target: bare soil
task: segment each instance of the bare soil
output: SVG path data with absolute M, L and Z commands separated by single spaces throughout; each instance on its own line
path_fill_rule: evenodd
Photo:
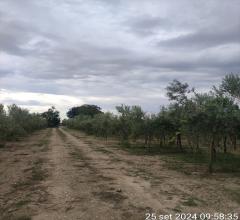
M 189 213 L 240 212 L 240 201 L 239 197 L 240 187 L 240 177 L 228 174 L 214 174 L 210 176 L 203 172 L 195 171 L 187 174 L 169 168 L 164 156 L 133 155 L 99 139 L 90 137 L 76 131 L 60 129 L 48 129 L 36 133 L 29 137 L 19 141 L 8 143 L 5 147 L 0 149 L 0 219 L 7 220 L 7 219 L 61 220 L 67 219 L 72 220 L 78 219 L 91 220 L 97 219 L 102 220 L 121 219 L 136 220 L 145 219 L 147 212 L 160 214 Z

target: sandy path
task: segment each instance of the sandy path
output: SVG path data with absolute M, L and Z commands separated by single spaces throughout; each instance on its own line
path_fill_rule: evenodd
M 144 206 L 136 206 L 136 204 L 143 204 L 149 201 L 149 206 L 155 206 L 159 202 L 146 193 L 145 195 L 142 188 L 134 183 L 131 177 L 123 176 L 121 182 L 124 185 L 119 185 L 115 177 L 118 173 L 107 173 L 110 169 L 106 156 L 99 154 L 98 160 L 94 160 L 96 155 L 91 155 L 91 149 L 85 144 L 66 132 L 61 130 L 62 134 L 58 131 L 54 129 L 50 144 L 50 149 L 48 156 L 48 169 L 51 176 L 42 184 L 48 189 L 49 197 L 49 204 L 38 211 L 40 213 L 32 218 L 37 220 L 50 219 L 105 219 L 144 219 Z M 130 202 L 128 193 L 132 195 L 133 201 Z M 101 164 L 103 160 L 107 164 Z M 125 187 L 128 191 L 124 192 Z
M 43 184 L 47 187 L 49 195 L 49 201 L 50 205 L 41 210 L 39 210 L 39 214 L 36 216 L 34 216 L 34 219 L 69 219 L 67 215 L 65 214 L 70 206 L 68 205 L 72 202 L 74 193 L 73 189 L 71 188 L 72 180 L 73 182 L 72 174 L 74 171 L 73 167 L 69 163 L 69 156 L 67 150 L 62 142 L 61 138 L 60 138 L 57 133 L 55 128 L 51 137 L 50 146 L 50 150 L 47 155 L 48 159 L 47 169 L 50 171 L 51 175 Z

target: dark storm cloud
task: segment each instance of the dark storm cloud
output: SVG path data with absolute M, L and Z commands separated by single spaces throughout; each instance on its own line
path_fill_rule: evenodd
M 201 89 L 209 88 L 225 74 L 231 72 L 240 73 L 240 13 L 240 2 L 233 0 L 213 1 L 165 0 L 161 1 L 155 0 L 130 0 L 91 0 L 87 1 L 71 0 L 40 0 L 27 0 L 23 2 L 16 0 L 0 1 L 0 89 L 8 89 L 12 91 L 20 91 L 59 94 L 81 97 L 85 100 L 100 97 L 108 98 L 112 101 L 101 101 L 101 99 L 93 99 L 98 103 L 110 108 L 114 103 L 125 102 L 145 105 L 147 109 L 153 109 L 153 103 L 165 103 L 164 90 L 168 82 L 176 78 L 189 83 Z

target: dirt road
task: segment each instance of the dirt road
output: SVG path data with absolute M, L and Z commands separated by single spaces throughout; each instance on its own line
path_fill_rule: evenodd
M 135 220 L 146 219 L 146 213 L 167 214 L 181 212 L 185 213 L 216 212 L 240 212 L 239 198 L 236 193 L 240 191 L 240 182 L 238 177 L 222 175 L 204 176 L 196 172 L 189 175 L 168 169 L 166 162 L 159 156 L 140 156 L 132 155 L 122 150 L 108 146 L 102 141 L 88 137 L 78 132 L 65 130 L 61 129 L 49 129 L 36 133 L 30 137 L 14 143 L 10 143 L 4 148 L 0 149 L 0 219 L 65 220 L 63 219 L 73 220 L 77 219 L 92 220 L 130 219 Z

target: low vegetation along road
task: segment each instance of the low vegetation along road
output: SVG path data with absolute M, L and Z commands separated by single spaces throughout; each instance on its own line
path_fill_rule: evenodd
M 102 140 L 90 137 L 76 131 L 59 128 L 42 130 L 29 137 L 17 142 L 12 142 L 0 150 L 0 219 L 32 219 L 36 220 L 79 219 L 108 219 L 146 219 L 145 213 L 167 214 L 180 212 L 184 213 L 219 212 L 227 213 L 232 212 L 240 212 L 239 197 L 240 188 L 239 177 L 228 174 L 222 174 L 204 175 L 200 172 L 181 172 L 176 169 L 170 169 L 167 159 L 160 155 L 151 156 L 143 155 L 134 155 L 120 149 Z

